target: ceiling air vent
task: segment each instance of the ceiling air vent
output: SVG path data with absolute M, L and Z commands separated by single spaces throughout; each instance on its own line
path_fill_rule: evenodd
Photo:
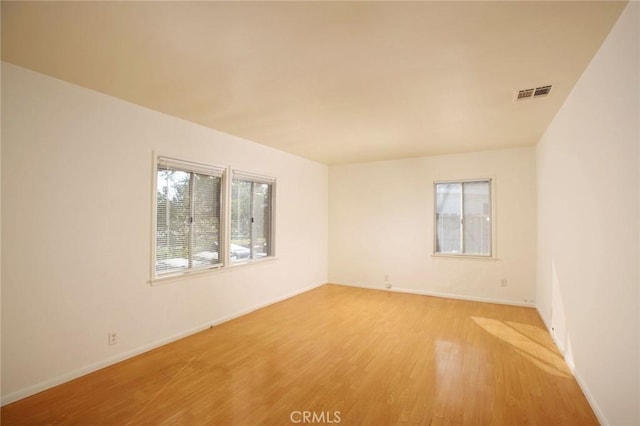
M 535 91 L 535 89 L 524 89 L 526 90 L 522 90 L 518 91 L 516 95 L 517 95 L 516 100 L 520 100 L 530 98 L 532 97 Z
M 533 97 L 544 96 L 549 94 L 551 90 L 552 85 L 549 85 L 545 86 L 537 87 L 534 92 Z
M 520 90 L 516 92 L 515 96 L 515 100 L 517 101 L 539 97 L 548 95 L 550 92 L 552 87 L 550 84 L 545 86 L 541 86 L 536 88 L 526 89 Z

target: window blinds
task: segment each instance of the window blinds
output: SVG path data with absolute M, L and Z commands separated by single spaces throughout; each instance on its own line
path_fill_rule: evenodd
M 213 167 L 197 163 L 192 163 L 159 156 L 158 161 L 156 181 L 156 225 L 155 270 L 156 276 L 215 266 L 221 263 L 220 245 L 221 229 L 221 201 L 223 168 Z

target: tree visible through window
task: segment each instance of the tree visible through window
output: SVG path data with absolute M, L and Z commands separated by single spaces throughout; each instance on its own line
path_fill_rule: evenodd
M 265 257 L 273 255 L 272 220 L 274 181 L 267 178 L 259 178 L 237 172 L 234 172 L 231 194 L 231 238 L 229 250 L 231 261 L 238 262 Z
M 221 198 L 222 170 L 204 168 L 198 165 L 159 158 L 157 173 L 156 206 L 155 271 L 156 276 L 164 274 L 209 267 L 222 263 L 220 254 Z
M 435 254 L 444 254 L 487 256 L 492 256 L 492 223 L 491 200 L 491 180 L 478 180 L 476 181 L 443 182 L 435 183 Z

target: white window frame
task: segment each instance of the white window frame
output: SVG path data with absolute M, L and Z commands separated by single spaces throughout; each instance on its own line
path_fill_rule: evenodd
M 227 205 L 230 207 L 226 209 L 227 228 L 225 245 L 226 249 L 226 262 L 229 267 L 234 267 L 271 260 L 276 258 L 276 208 L 277 178 L 253 173 L 238 169 L 230 169 L 229 177 Z M 263 183 L 271 185 L 270 204 L 271 213 L 270 236 L 270 255 L 259 258 L 250 258 L 240 261 L 231 261 L 231 228 L 232 184 L 236 177 L 242 180 L 250 181 L 256 183 Z
M 153 153 L 152 181 L 151 224 L 152 224 L 151 235 L 151 256 L 150 269 L 151 283 L 158 283 L 164 281 L 196 275 L 221 269 L 225 266 L 226 258 L 226 246 L 225 244 L 227 231 L 226 220 L 226 202 L 228 168 L 224 166 L 214 165 L 194 161 L 179 159 L 171 156 Z M 158 274 L 156 270 L 157 224 L 157 196 L 158 170 L 160 165 L 164 165 L 188 172 L 206 174 L 217 176 L 221 178 L 220 213 L 220 218 L 218 263 L 213 265 L 196 268 L 192 268 L 181 271 L 176 271 Z
M 497 260 L 497 237 L 496 180 L 494 176 L 458 179 L 447 179 L 434 181 L 432 187 L 433 194 L 432 198 L 433 202 L 433 230 L 432 257 L 480 260 Z M 491 230 L 490 253 L 487 255 L 459 253 L 442 253 L 436 252 L 437 242 L 437 193 L 436 186 L 439 184 L 448 184 L 457 183 L 461 184 L 471 182 L 489 182 L 490 200 L 490 216 Z M 463 200 L 461 200 L 461 210 L 463 210 Z M 461 231 L 464 236 L 464 224 Z

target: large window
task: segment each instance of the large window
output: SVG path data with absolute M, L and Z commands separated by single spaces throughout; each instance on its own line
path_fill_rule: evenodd
M 186 274 L 196 270 L 220 268 L 233 264 L 274 257 L 274 207 L 275 179 L 232 170 L 227 167 L 219 167 L 158 156 L 156 160 L 154 209 L 154 235 L 152 261 L 152 280 L 170 278 Z
M 232 262 L 239 262 L 273 256 L 273 214 L 274 180 L 269 178 L 259 177 L 234 171 L 232 180 L 231 199 L 231 224 L 229 254 Z
M 219 266 L 222 262 L 221 241 L 222 181 L 224 169 L 159 157 L 157 165 L 156 190 L 155 277 L 192 270 Z
M 482 256 L 492 256 L 492 222 L 491 179 L 478 180 L 435 183 L 435 254 Z

